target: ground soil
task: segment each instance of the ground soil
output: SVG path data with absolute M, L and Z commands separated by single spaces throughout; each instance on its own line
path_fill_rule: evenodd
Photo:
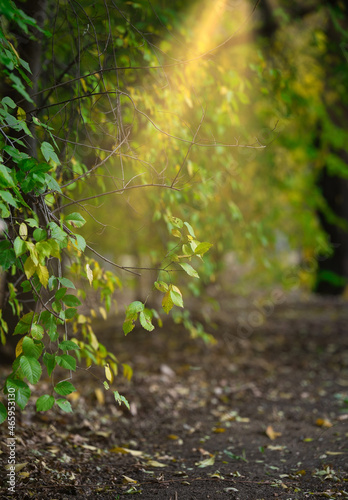
M 242 309 L 226 299 L 221 313 L 215 313 L 216 346 L 207 346 L 200 340 L 192 340 L 182 326 L 167 322 L 163 328 L 151 333 L 136 329 L 124 339 L 117 320 L 103 331 L 103 340 L 119 354 L 120 362 L 130 361 L 135 373 L 130 383 L 121 378 L 114 387 L 130 401 L 130 410 L 116 404 L 111 391 L 103 392 L 103 379 L 98 371 L 79 369 L 73 379 L 81 398 L 72 401 L 74 413 L 52 412 L 36 414 L 31 403 L 22 415 L 17 414 L 17 464 L 26 464 L 17 474 L 16 494 L 8 496 L 5 470 L 2 466 L 0 498 L 41 499 L 120 499 L 132 494 L 145 499 L 187 500 L 194 499 L 237 499 L 242 500 L 348 498 L 348 304 L 343 300 L 307 299 L 301 302 L 286 302 L 267 313 L 267 322 L 243 332 L 235 322 Z M 1 462 L 7 463 L 6 428 L 2 426 Z M 255 307 L 246 305 L 244 312 L 251 322 Z M 44 381 L 39 390 L 47 393 L 49 383 Z

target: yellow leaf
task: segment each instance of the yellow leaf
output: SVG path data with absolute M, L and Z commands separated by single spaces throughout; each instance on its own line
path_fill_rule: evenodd
M 123 369 L 123 375 L 127 380 L 131 380 L 133 373 L 133 369 L 129 365 L 124 363 L 123 365 L 122 363 Z
M 47 267 L 40 264 L 39 265 L 36 270 L 37 274 L 42 285 L 46 288 L 48 283 L 49 277 L 49 273 Z
M 23 241 L 27 239 L 28 232 L 27 225 L 25 223 L 21 223 L 19 229 L 19 235 Z
M 101 405 L 103 405 L 105 402 L 104 392 L 99 388 L 97 388 L 95 389 L 95 393 L 98 403 Z
M 114 447 L 108 451 L 114 453 L 129 454 L 133 456 L 139 456 L 139 457 L 143 456 L 143 452 L 138 450 L 133 450 L 121 447 Z
M 303 476 L 307 473 L 306 472 L 303 468 L 303 470 L 300 470 L 295 473 L 297 475 Z
M 35 272 L 36 270 L 36 266 L 35 266 L 31 257 L 30 255 L 26 260 L 24 264 L 24 269 L 27 279 L 30 279 Z
M 80 446 L 85 449 L 92 451 L 96 451 L 99 449 L 96 447 L 91 445 L 85 444 L 81 444 Z
M 92 285 L 93 279 L 93 272 L 89 265 L 90 264 L 86 264 L 86 271 L 88 280 L 90 284 L 91 285 Z
M 16 358 L 23 352 L 22 350 L 22 346 L 24 337 L 22 337 L 19 341 L 16 346 L 15 352 L 16 356 Z
M 172 308 L 173 308 L 174 304 L 170 296 L 170 291 L 167 291 L 164 296 L 162 302 L 162 306 L 164 311 L 168 314 Z
M 122 477 L 123 477 L 122 483 L 125 484 L 136 484 L 137 482 L 137 480 L 135 480 L 127 476 L 123 475 Z
M 109 363 L 110 367 L 115 375 L 119 374 L 118 373 L 118 367 L 117 363 L 113 361 L 109 361 Z
M 219 427 L 214 427 L 213 430 L 214 433 L 223 433 L 227 430 L 225 428 Z
M 165 467 L 168 465 L 159 462 L 155 460 L 150 460 L 146 463 L 149 465 L 153 467 Z
M 333 425 L 330 421 L 326 419 L 318 418 L 316 421 L 316 425 L 320 427 L 322 427 L 329 428 L 333 426 Z
M 178 440 L 179 438 L 179 436 L 171 434 L 166 437 L 169 439 L 174 440 Z
M 112 383 L 114 379 L 114 375 L 111 370 L 110 367 L 109 363 L 105 365 L 105 376 L 108 381 Z
M 80 393 L 77 391 L 75 391 L 65 397 L 68 397 L 66 398 L 73 402 L 78 400 L 80 397 Z
M 211 457 L 196 463 L 195 465 L 201 468 L 210 466 L 214 465 L 215 461 L 215 457 L 214 455 Z
M 266 430 L 265 432 L 269 439 L 273 440 L 282 435 L 281 433 L 277 432 L 274 431 L 272 426 L 269 425 Z
M 27 120 L 26 119 L 26 113 L 24 109 L 20 107 L 18 107 L 17 112 L 17 116 L 18 120 L 23 121 Z
M 99 310 L 103 319 L 106 320 L 107 318 L 107 314 L 104 308 L 103 307 L 99 307 Z
M 5 469 L 7 470 L 15 470 L 15 472 L 19 472 L 21 470 L 26 466 L 28 462 L 23 463 L 13 464 L 14 465 L 9 464 L 5 465 Z M 14 466 L 14 469 L 13 468 Z
M 89 328 L 89 338 L 90 344 L 94 350 L 98 350 L 99 346 L 99 343 L 96 336 L 92 330 L 93 329 Z

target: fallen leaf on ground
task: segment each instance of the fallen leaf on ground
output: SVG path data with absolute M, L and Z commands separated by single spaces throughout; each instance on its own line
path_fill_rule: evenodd
M 138 450 L 134 450 L 121 447 L 115 447 L 109 450 L 109 451 L 113 453 L 129 454 L 133 456 L 143 456 L 143 452 Z
M 225 428 L 219 427 L 214 427 L 213 430 L 214 433 L 223 433 L 227 430 Z
M 214 465 L 215 461 L 215 456 L 213 456 L 211 457 L 196 463 L 195 465 L 201 468 L 210 466 Z
M 278 437 L 280 437 L 282 434 L 273 430 L 273 427 L 269 425 L 266 430 L 265 432 L 269 439 L 274 440 Z
M 133 483 L 133 484 L 137 483 L 137 480 L 135 480 L 125 475 L 121 476 L 123 477 L 122 483 L 124 484 L 128 484 Z
M 13 471 L 18 472 L 26 466 L 28 462 L 24 462 L 26 463 L 21 463 L 12 465 L 12 464 L 5 465 L 5 469 L 8 470 L 15 470 Z
M 165 467 L 168 465 L 159 462 L 155 460 L 149 460 L 147 463 L 147 465 L 149 465 L 153 467 Z
M 316 421 L 316 425 L 320 427 L 330 428 L 334 425 L 327 419 L 318 418 Z

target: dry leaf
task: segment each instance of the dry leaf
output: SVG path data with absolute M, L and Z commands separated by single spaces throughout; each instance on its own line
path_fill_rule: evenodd
M 214 427 L 213 430 L 214 433 L 223 433 L 227 430 L 225 428 L 219 427 Z
M 213 456 L 202 461 L 196 463 L 195 465 L 201 468 L 210 466 L 214 465 L 215 461 L 215 457 L 213 454 Z
M 320 427 L 322 427 L 329 428 L 333 426 L 333 425 L 330 421 L 326 419 L 318 418 L 316 421 L 316 425 Z
M 115 447 L 109 450 L 109 451 L 113 453 L 129 454 L 133 456 L 143 456 L 143 452 L 138 450 L 133 450 L 121 447 Z
M 265 432 L 269 439 L 274 440 L 278 437 L 279 437 L 283 434 L 274 431 L 272 426 L 269 425 L 266 430 Z
M 93 272 L 89 265 L 90 264 L 86 264 L 86 272 L 88 280 L 90 284 L 91 285 L 92 285 L 93 279 Z
M 105 402 L 104 391 L 103 392 L 100 388 L 96 388 L 95 390 L 95 394 L 98 402 L 100 405 L 104 405 Z
M 123 475 L 122 477 L 123 477 L 122 483 L 125 484 L 129 484 L 131 483 L 136 484 L 137 482 L 137 480 L 135 480 L 127 476 Z
M 8 470 L 14 470 L 15 472 L 19 472 L 21 470 L 26 466 L 28 462 L 24 462 L 26 463 L 12 464 L 14 465 L 10 464 L 5 465 L 5 469 Z
M 153 467 L 165 467 L 168 465 L 159 462 L 155 460 L 149 460 L 147 463 L 147 465 L 149 465 Z
M 179 438 L 179 436 L 172 434 L 171 434 L 167 436 L 168 439 L 173 440 L 178 440 Z

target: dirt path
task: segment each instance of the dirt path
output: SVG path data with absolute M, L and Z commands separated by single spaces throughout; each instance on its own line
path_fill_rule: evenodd
M 131 359 L 135 374 L 131 382 L 124 381 L 115 388 L 131 402 L 131 411 L 116 405 L 110 392 L 103 401 L 101 380 L 81 370 L 73 381 L 81 393 L 80 399 L 73 402 L 74 414 L 36 414 L 30 406 L 17 424 L 17 463 L 28 463 L 17 474 L 16 494 L 7 498 L 36 499 L 80 499 L 84 498 L 117 499 L 132 494 L 145 499 L 187 500 L 192 499 L 263 499 L 348 498 L 348 303 L 331 301 L 311 301 L 304 304 L 285 304 L 277 308 L 265 323 L 242 337 L 236 326 L 236 311 L 226 304 L 216 334 L 218 344 L 209 348 L 200 341 L 191 341 L 180 325 L 167 324 L 155 333 L 133 331 L 125 340 L 117 327 L 110 327 L 105 334 L 108 345 L 121 346 L 120 363 Z M 1 477 L 4 481 L 0 496 L 7 499 L 5 471 L 1 466 Z M 2 444 L 1 462 L 7 461 L 7 448 Z

